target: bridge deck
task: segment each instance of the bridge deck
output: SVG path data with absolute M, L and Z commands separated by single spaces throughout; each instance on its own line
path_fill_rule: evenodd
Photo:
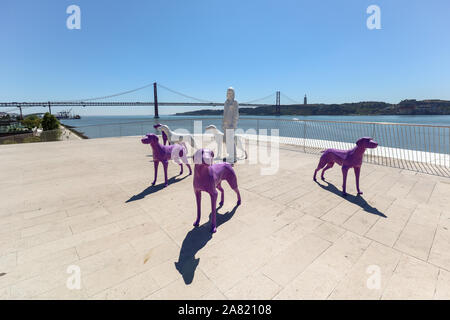
M 0 220 L 0 298 L 100 298 L 169 299 L 176 298 L 205 299 L 306 298 L 333 299 L 450 298 L 450 183 L 448 179 L 391 168 L 365 164 L 362 171 L 363 198 L 340 196 L 341 172 L 337 167 L 328 172 L 328 183 L 315 184 L 310 177 L 319 157 L 288 150 L 280 150 L 280 168 L 277 175 L 260 176 L 261 166 L 241 162 L 235 165 L 244 203 L 234 211 L 235 196 L 226 185 L 225 204 L 218 212 L 218 233 L 211 236 L 208 230 L 209 198 L 204 194 L 202 226 L 194 229 L 195 202 L 192 190 L 192 177 L 181 176 L 173 179 L 167 188 L 148 186 L 153 174 L 149 147 L 141 144 L 137 136 L 76 141 L 0 146 L 2 154 Z M 81 290 L 69 290 L 66 286 L 69 265 L 79 266 L 81 271 Z M 352 173 L 349 177 L 349 192 L 355 195 L 354 180 Z M 171 164 L 168 171 L 171 178 L 178 173 L 178 167 Z M 374 277 L 380 271 L 379 283 Z M 162 171 L 158 183 L 162 182 Z

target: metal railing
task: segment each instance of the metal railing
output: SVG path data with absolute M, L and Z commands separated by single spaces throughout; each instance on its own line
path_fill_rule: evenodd
M 442 126 L 415 124 L 370 122 L 340 121 L 312 120 L 295 120 L 279 118 L 263 118 L 241 117 L 237 127 L 247 133 L 251 129 L 260 135 L 245 134 L 247 139 L 260 141 L 263 135 L 271 133 L 270 129 L 278 129 L 280 148 L 286 148 L 307 153 L 318 154 L 323 150 L 327 148 L 348 149 L 354 147 L 356 140 L 365 136 L 371 137 L 379 143 L 379 147 L 375 149 L 368 149 L 365 154 L 364 161 L 375 164 L 405 169 L 442 176 L 450 177 L 450 126 Z M 188 118 L 162 120 L 151 120 L 84 126 L 77 127 L 76 130 L 81 132 L 90 138 L 129 136 L 141 136 L 147 133 L 156 133 L 153 125 L 159 122 L 167 124 L 173 132 L 181 129 L 191 132 L 205 132 L 205 128 L 212 124 L 221 129 L 222 118 L 216 117 Z

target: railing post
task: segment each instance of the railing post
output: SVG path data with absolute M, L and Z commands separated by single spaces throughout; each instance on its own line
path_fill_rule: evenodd
M 304 141 L 303 145 L 304 149 L 304 153 L 306 153 L 306 129 L 307 123 L 308 122 L 304 121 L 304 131 L 303 133 Z
M 257 137 L 257 145 L 259 148 L 259 119 L 257 119 L 256 134 L 257 134 L 256 139 Z

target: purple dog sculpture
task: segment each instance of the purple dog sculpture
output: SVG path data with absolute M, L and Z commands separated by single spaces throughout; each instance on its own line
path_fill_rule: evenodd
M 337 163 L 342 166 L 343 182 L 343 195 L 346 195 L 346 183 L 348 170 L 353 167 L 354 169 L 356 180 L 356 184 L 358 195 L 363 194 L 360 190 L 359 183 L 360 171 L 364 153 L 367 148 L 376 148 L 379 144 L 369 137 L 362 137 L 356 143 L 356 147 L 350 150 L 327 149 L 323 151 L 323 155 L 321 157 L 317 168 L 314 173 L 314 181 L 316 181 L 316 175 L 319 170 L 323 168 L 321 175 L 321 179 L 325 181 L 324 175 L 325 171 L 333 167 L 334 163 Z
M 224 201 L 224 191 L 221 185 L 222 180 L 226 180 L 232 189 L 236 192 L 238 200 L 237 205 L 241 205 L 241 198 L 237 183 L 237 178 L 233 168 L 229 163 L 225 163 L 213 164 L 214 155 L 213 151 L 206 149 L 198 149 L 194 155 L 194 161 L 195 165 L 194 170 L 194 178 L 193 185 L 196 198 L 197 208 L 197 218 L 193 226 L 199 226 L 201 215 L 201 191 L 204 191 L 210 194 L 212 213 L 212 217 L 211 232 L 214 233 L 217 231 L 216 224 L 216 202 L 218 194 L 216 187 L 221 193 L 221 199 L 219 205 L 223 205 Z
M 180 176 L 183 172 L 183 167 L 182 163 L 185 163 L 189 170 L 189 175 L 193 174 L 192 173 L 191 167 L 188 163 L 187 156 L 187 150 L 185 145 L 177 144 L 166 146 L 159 144 L 158 137 L 154 134 L 147 134 L 146 137 L 142 138 L 141 141 L 144 144 L 150 144 L 153 151 L 154 167 L 154 180 L 151 185 L 155 185 L 157 177 L 159 162 L 162 162 L 164 168 L 165 182 L 165 186 L 168 186 L 167 171 L 168 165 L 168 161 L 172 159 L 181 166 Z M 180 164 L 180 157 L 182 162 Z

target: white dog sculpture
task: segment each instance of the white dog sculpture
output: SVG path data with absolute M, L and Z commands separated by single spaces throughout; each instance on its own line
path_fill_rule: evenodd
M 164 146 L 166 142 L 164 138 L 164 133 L 170 146 L 176 143 L 180 143 L 181 141 L 188 142 L 192 148 L 197 149 L 198 149 L 195 140 L 191 134 L 182 134 L 171 131 L 169 127 L 166 125 L 158 124 L 154 126 L 155 129 L 163 133 Z
M 222 156 L 222 146 L 224 138 L 224 133 L 220 131 L 217 127 L 213 125 L 209 125 L 205 130 L 206 132 L 211 133 L 214 137 L 216 141 L 218 150 L 217 151 L 217 157 L 219 160 Z M 247 159 L 247 153 L 243 145 L 241 140 L 242 138 L 241 136 L 235 135 L 236 145 L 236 147 L 242 151 L 245 155 L 245 159 Z

